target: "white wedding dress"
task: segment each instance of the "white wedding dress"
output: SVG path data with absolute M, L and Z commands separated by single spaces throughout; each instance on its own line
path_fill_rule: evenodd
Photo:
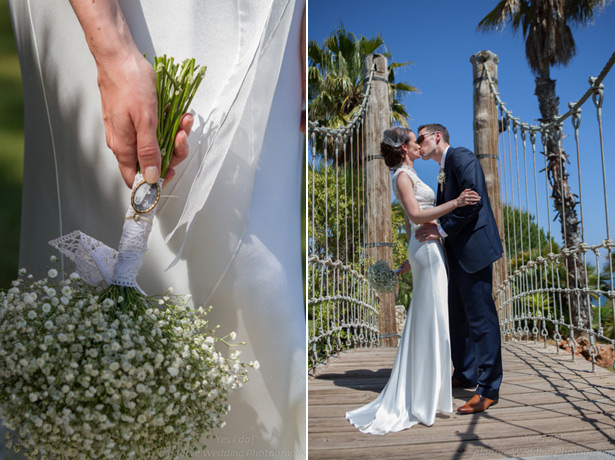
M 171 285 L 178 294 L 191 294 L 194 305 L 213 305 L 208 321 L 220 327 L 221 336 L 236 330 L 238 340 L 247 342 L 242 348 L 242 361 L 259 360 L 261 369 L 250 372 L 250 381 L 232 395 L 227 425 L 206 442 L 208 449 L 192 458 L 220 457 L 243 458 L 255 457 L 300 458 L 305 456 L 306 370 L 305 320 L 302 279 L 300 202 L 304 139 L 299 130 L 302 104 L 299 46 L 305 0 L 146 0 L 119 0 L 136 44 L 151 62 L 156 54 L 166 54 L 180 60 L 191 57 L 209 69 L 192 105 L 196 121 L 189 139 L 191 156 L 178 167 L 175 179 L 164 189 L 138 283 L 146 293 L 161 294 Z M 95 65 L 78 22 L 67 0 L 8 0 L 21 64 L 25 98 L 25 149 L 20 264 L 37 277 L 45 275 L 53 250 L 46 242 L 78 229 L 112 247 L 117 247 L 130 194 L 120 176 L 115 158 L 106 146 Z M 0 427 L 0 458 L 18 459 L 23 456 L 5 451 L 3 431 Z
M 370 403 L 347 413 L 346 418 L 362 432 L 380 435 L 409 428 L 419 422 L 429 426 L 433 425 L 437 413 L 452 413 L 451 369 L 447 299 L 447 277 L 442 246 L 439 241 L 420 243 L 413 236 L 417 226 L 412 223 L 412 231 L 408 238 L 408 259 L 411 263 L 414 290 L 406 321 L 389 381 L 376 399 Z M 421 209 L 434 206 L 435 198 L 433 190 L 421 181 L 413 169 L 403 166 L 396 170 L 393 180 L 393 189 L 396 197 L 400 203 L 397 181 L 399 174 L 408 174 L 413 181 L 415 195 Z

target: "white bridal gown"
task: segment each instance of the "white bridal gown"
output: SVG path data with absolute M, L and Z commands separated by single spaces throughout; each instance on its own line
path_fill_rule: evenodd
M 296 458 L 305 457 L 305 382 L 306 354 L 301 255 L 301 177 L 304 142 L 299 130 L 301 109 L 300 29 L 305 0 L 120 0 L 120 4 L 137 45 L 151 62 L 154 55 L 166 54 L 180 60 L 191 57 L 209 69 L 192 105 L 196 121 L 189 139 L 191 156 L 178 168 L 176 177 L 163 191 L 145 260 L 137 281 L 147 294 L 160 294 L 172 285 L 176 294 L 191 294 L 195 305 L 213 305 L 209 320 L 212 325 L 220 324 L 220 335 L 235 331 L 242 342 L 242 361 L 259 360 L 260 370 L 250 370 L 250 381 L 230 398 L 231 409 L 226 426 L 206 442 L 208 449 L 192 458 L 221 457 L 245 458 L 256 457 Z M 95 65 L 76 17 L 67 0 L 8 0 L 22 69 L 25 98 L 25 152 L 20 264 L 39 277 L 45 274 L 53 250 L 46 242 L 78 229 L 112 247 L 117 247 L 131 192 L 121 179 L 115 158 L 106 146 Z M 0 437 L 0 458 L 5 451 Z M 177 256 L 177 264 L 165 270 Z
M 412 234 L 408 236 L 408 259 L 411 263 L 414 290 L 406 321 L 389 381 L 376 399 L 370 403 L 347 413 L 346 418 L 363 433 L 384 434 L 409 428 L 419 422 L 429 426 L 433 424 L 437 413 L 452 413 L 451 369 L 447 299 L 447 276 L 441 243 L 437 241 L 420 243 L 413 236 L 417 226 L 412 223 Z M 393 178 L 393 188 L 395 195 L 400 202 L 397 181 L 399 174 L 408 174 L 413 181 L 415 195 L 421 209 L 434 207 L 435 197 L 433 190 L 421 181 L 413 169 L 405 166 L 397 169 Z

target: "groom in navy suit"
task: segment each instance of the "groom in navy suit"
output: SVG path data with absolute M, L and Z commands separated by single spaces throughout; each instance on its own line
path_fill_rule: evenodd
M 502 256 L 503 249 L 487 192 L 483 171 L 477 158 L 471 151 L 463 147 L 453 148 L 449 146 L 449 134 L 446 128 L 438 123 L 419 126 L 417 141 L 421 148 L 420 153 L 423 159 L 432 159 L 440 163 L 440 173 L 438 177 L 437 205 L 456 198 L 466 188 L 474 190 L 482 197 L 479 204 L 458 208 L 440 218 L 440 224 L 432 223 L 424 225 L 416 231 L 416 239 L 423 241 L 444 237 L 449 270 L 449 287 L 448 292 L 451 353 L 454 368 L 452 387 L 476 388 L 476 394 L 463 406 L 457 409 L 461 413 L 472 413 L 484 411 L 497 401 L 502 377 L 501 347 L 499 322 L 492 294 L 492 264 Z

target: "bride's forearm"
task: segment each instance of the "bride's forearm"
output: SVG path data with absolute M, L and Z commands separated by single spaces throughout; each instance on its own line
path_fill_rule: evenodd
M 456 198 L 440 205 L 433 207 L 425 209 L 418 209 L 414 212 L 409 215 L 409 217 L 415 225 L 419 225 L 427 223 L 432 221 L 442 216 L 451 212 L 459 207 L 459 198 Z
M 122 61 L 128 56 L 139 53 L 117 0 L 100 0 L 93 2 L 89 0 L 70 0 L 71 5 L 80 23 L 85 35 L 86 41 L 98 67 L 114 61 Z

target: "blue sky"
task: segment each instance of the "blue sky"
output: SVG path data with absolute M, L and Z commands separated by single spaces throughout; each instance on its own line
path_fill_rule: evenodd
M 472 117 L 472 68 L 469 56 L 486 48 L 498 55 L 499 90 L 507 108 L 524 121 L 534 124 L 540 116 L 534 90 L 534 77 L 527 64 L 523 37 L 507 28 L 500 32 L 476 33 L 476 25 L 496 4 L 496 0 L 443 0 L 436 2 L 405 0 L 382 0 L 377 3 L 365 0 L 308 0 L 308 39 L 320 43 L 343 22 L 347 30 L 358 36 L 370 37 L 380 34 L 396 62 L 413 62 L 398 71 L 397 81 L 406 81 L 420 90 L 419 94 L 410 94 L 404 101 L 410 115 L 410 127 L 415 130 L 422 123 L 439 122 L 446 126 L 451 136 L 451 145 L 473 148 Z M 578 52 L 568 66 L 552 68 L 550 77 L 557 81 L 556 90 L 560 98 L 560 114 L 568 111 L 568 102 L 578 100 L 588 89 L 588 77 L 598 75 L 615 49 L 615 5 L 611 3 L 595 17 L 593 25 L 573 29 Z M 606 231 L 599 141 L 595 107 L 591 100 L 583 106 L 580 135 L 582 184 L 586 242 L 596 245 L 606 237 Z M 603 124 L 606 170 L 615 172 L 615 68 L 604 80 Z M 572 163 L 569 167 L 571 188 L 578 194 L 576 150 L 571 122 L 567 119 L 564 126 L 565 147 Z M 415 165 L 417 172 L 430 186 L 435 187 L 438 167 L 435 162 L 418 160 Z M 615 175 L 607 177 L 607 190 L 611 239 L 615 239 Z M 547 227 L 544 173 L 539 173 L 538 182 L 540 201 L 538 208 L 542 228 Z M 552 233 L 561 242 L 559 224 L 552 222 Z M 515 195 L 515 205 L 519 204 L 516 187 L 511 190 L 508 184 L 508 196 Z M 534 194 L 530 195 L 529 210 L 535 214 Z M 526 198 L 522 193 L 520 206 L 526 210 Z M 536 161 L 544 163 L 542 155 L 538 155 Z M 534 184 L 531 180 L 528 187 L 533 190 Z M 520 188 L 526 188 L 522 179 Z M 521 159 L 520 170 L 525 167 Z M 554 217 L 551 204 L 550 217 Z M 520 159 L 524 153 L 519 149 Z

